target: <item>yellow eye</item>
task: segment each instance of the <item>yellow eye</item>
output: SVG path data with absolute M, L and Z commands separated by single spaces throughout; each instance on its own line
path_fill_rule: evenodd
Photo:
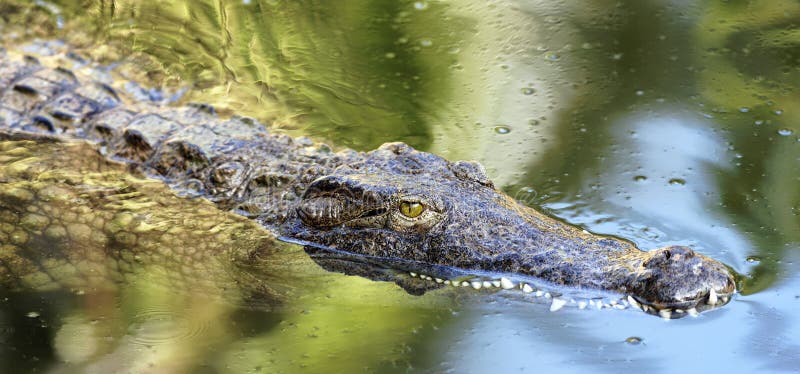
M 415 202 L 403 201 L 400 205 L 400 212 L 405 216 L 411 218 L 415 218 L 421 215 L 425 211 L 425 206 L 419 202 Z

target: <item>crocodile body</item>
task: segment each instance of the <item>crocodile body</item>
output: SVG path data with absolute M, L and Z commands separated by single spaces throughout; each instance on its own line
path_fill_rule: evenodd
M 0 57 L 0 129 L 10 138 L 84 139 L 92 142 L 105 157 L 119 161 L 129 168 L 163 181 L 181 194 L 205 197 L 222 209 L 245 215 L 285 240 L 306 245 L 313 257 L 330 268 L 368 276 L 376 274 L 375 268 L 387 267 L 403 271 L 435 288 L 447 284 L 456 286 L 518 288 L 530 293 L 533 289 L 525 278 L 581 289 L 607 290 L 629 296 L 626 300 L 642 309 L 668 317 L 690 314 L 724 303 L 735 290 L 734 278 L 725 265 L 682 246 L 671 246 L 643 252 L 627 241 L 593 234 L 554 219 L 520 203 L 496 189 L 479 164 L 472 162 L 451 162 L 401 143 L 388 143 L 371 152 L 332 151 L 330 147 L 304 139 L 272 134 L 256 121 L 237 117 L 223 119 L 208 105 L 169 106 L 134 97 L 120 83 L 104 77 L 100 70 L 55 48 L 42 47 L 48 57 L 32 57 L 6 50 Z M 11 211 L 15 208 L 6 203 L 0 208 Z

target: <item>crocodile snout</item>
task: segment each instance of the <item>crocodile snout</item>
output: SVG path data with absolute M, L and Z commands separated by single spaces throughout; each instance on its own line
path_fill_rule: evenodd
M 735 280 L 731 270 L 721 263 L 696 252 L 686 246 L 668 246 L 651 251 L 643 261 L 639 270 L 633 278 L 629 290 L 634 298 L 642 304 L 650 307 L 661 314 L 668 314 L 676 310 L 681 312 L 703 310 L 727 303 L 731 295 L 736 291 Z

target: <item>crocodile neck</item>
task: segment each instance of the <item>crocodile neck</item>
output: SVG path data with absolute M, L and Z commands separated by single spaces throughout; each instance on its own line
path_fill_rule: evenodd
M 222 208 L 255 219 L 269 229 L 276 230 L 310 182 L 344 164 L 363 160 L 364 154 L 349 150 L 334 152 L 327 145 L 313 142 L 307 138 L 294 139 L 286 135 L 270 133 L 263 124 L 250 118 L 234 116 L 228 119 L 220 119 L 211 106 L 199 104 L 173 107 L 154 102 L 138 100 L 98 81 L 85 81 L 68 69 L 47 67 L 39 59 L 3 50 L 0 54 L 0 90 L 3 94 L 0 110 L 0 127 L 15 131 L 56 135 L 61 138 L 81 138 L 97 143 L 103 155 L 128 164 L 132 169 L 164 181 L 181 194 L 206 197 Z M 65 65 L 80 63 L 63 56 L 56 64 Z M 44 55 L 56 53 L 46 49 Z

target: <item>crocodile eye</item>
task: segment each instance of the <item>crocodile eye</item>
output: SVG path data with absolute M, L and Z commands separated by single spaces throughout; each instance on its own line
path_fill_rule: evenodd
M 401 214 L 409 218 L 415 218 L 420 216 L 425 210 L 425 206 L 418 202 L 403 201 L 400 205 L 400 210 Z

